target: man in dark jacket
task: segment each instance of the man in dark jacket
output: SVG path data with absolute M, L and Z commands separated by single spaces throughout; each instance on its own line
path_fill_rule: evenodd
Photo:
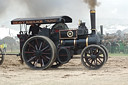
M 37 35 L 39 31 L 40 28 L 38 24 L 38 26 L 35 24 L 31 24 L 29 31 L 29 34 L 32 33 L 32 35 Z

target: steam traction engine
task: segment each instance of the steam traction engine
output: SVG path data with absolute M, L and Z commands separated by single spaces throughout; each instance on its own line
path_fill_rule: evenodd
M 15 19 L 11 21 L 11 24 L 19 24 L 23 25 L 38 24 L 54 24 L 50 30 L 48 27 L 46 27 L 42 28 L 37 35 L 34 36 L 30 35 L 26 32 L 27 30 L 25 32 L 21 30 L 19 34 L 18 33 L 18 37 L 20 40 L 20 52 L 21 60 L 25 62 L 30 68 L 35 69 L 46 69 L 50 67 L 56 68 L 64 64 L 69 62 L 70 59 L 72 59 L 74 54 L 81 54 L 81 61 L 83 65 L 89 69 L 98 69 L 104 65 L 108 58 L 108 53 L 106 49 L 101 43 L 101 40 L 98 35 L 97 37 L 95 26 L 95 11 L 93 10 L 90 11 L 91 19 L 91 27 L 92 33 L 90 34 L 88 34 L 88 30 L 85 25 L 85 23 L 81 23 L 77 30 L 73 30 L 69 29 L 66 23 L 71 23 L 72 21 L 72 19 L 70 17 L 66 16 L 48 17 L 42 18 L 33 18 L 35 19 L 29 18 L 21 18 Z

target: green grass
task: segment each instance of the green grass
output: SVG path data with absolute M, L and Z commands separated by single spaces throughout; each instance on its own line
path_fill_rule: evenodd
M 16 54 L 21 53 L 19 51 L 15 51 L 11 52 L 7 51 L 6 54 Z
M 21 52 L 18 50 L 14 50 L 10 51 L 12 50 L 8 50 L 7 49 L 6 54 L 17 54 Z
M 128 54 L 120 53 L 112 53 L 114 54 L 110 53 L 109 52 L 109 56 L 118 56 L 116 57 L 124 56 L 128 57 Z

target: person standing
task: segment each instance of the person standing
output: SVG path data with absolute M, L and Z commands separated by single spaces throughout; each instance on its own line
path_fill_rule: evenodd
M 3 51 L 6 52 L 7 44 L 5 42 L 3 45 Z

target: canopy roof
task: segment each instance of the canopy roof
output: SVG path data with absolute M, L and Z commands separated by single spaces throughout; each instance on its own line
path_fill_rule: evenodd
M 62 22 L 67 23 L 71 23 L 72 22 L 72 18 L 71 18 L 68 16 L 51 16 L 51 17 L 37 18 L 17 18 L 11 21 L 11 24 L 47 24 L 58 23 Z

